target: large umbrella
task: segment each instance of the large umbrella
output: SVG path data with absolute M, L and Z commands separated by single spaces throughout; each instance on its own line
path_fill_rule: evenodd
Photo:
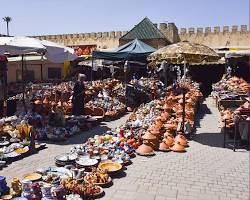
M 215 62 L 219 60 L 220 56 L 212 49 L 204 45 L 200 44 L 192 43 L 185 41 L 177 43 L 176 43 L 162 48 L 153 53 L 148 56 L 148 60 L 158 62 L 162 62 L 160 61 L 166 60 L 170 63 L 177 64 L 182 64 L 185 62 L 191 64 L 197 64 L 205 62 L 207 63 L 211 62 Z
M 185 81 L 186 73 L 186 65 L 187 63 L 192 64 L 199 64 L 213 62 L 217 62 L 220 58 L 220 56 L 212 49 L 204 45 L 200 44 L 192 43 L 185 41 L 174 44 L 170 45 L 169 45 L 160 49 L 153 53 L 148 56 L 148 60 L 155 62 L 160 62 L 164 60 L 165 60 L 170 63 L 175 64 L 184 64 L 184 80 L 182 81 Z M 186 88 L 182 88 L 183 90 L 183 109 L 182 130 L 184 133 L 185 119 L 185 98 Z

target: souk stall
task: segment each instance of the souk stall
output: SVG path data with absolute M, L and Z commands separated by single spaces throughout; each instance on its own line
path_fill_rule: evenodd
M 224 109 L 232 107 L 237 107 L 241 105 L 246 101 L 245 99 L 247 96 L 247 94 L 250 89 L 250 84 L 248 83 L 243 79 L 235 76 L 231 77 L 224 76 L 218 83 L 212 85 L 213 89 L 213 90 L 211 94 L 215 100 L 216 106 L 220 109 Z
M 213 90 L 212 95 L 215 101 L 215 104 L 220 111 L 219 126 L 221 128 L 221 132 L 224 133 L 224 147 L 226 147 L 226 143 L 227 138 L 233 139 L 233 145 L 228 145 L 233 147 L 234 151 L 238 145 L 235 144 L 239 141 L 246 144 L 248 149 L 249 149 L 250 117 L 249 119 L 250 113 L 249 95 L 250 88 L 250 84 L 241 78 L 233 76 L 232 77 L 228 74 L 223 77 L 221 81 L 213 85 Z
M 185 85 L 186 73 L 186 65 L 189 64 L 194 64 L 214 62 L 218 61 L 220 58 L 218 54 L 215 51 L 208 47 L 204 45 L 184 41 L 178 43 L 166 46 L 149 55 L 148 60 L 152 61 L 150 62 L 160 63 L 163 61 L 167 61 L 168 63 L 177 64 L 183 64 L 184 70 L 183 78 L 178 80 L 177 80 L 179 87 L 182 91 L 183 95 L 183 102 L 182 106 L 183 112 L 182 131 L 184 132 L 185 119 L 186 115 L 185 110 L 185 102 L 186 98 L 185 96 L 188 90 Z
M 149 156 L 155 155 L 155 151 L 162 151 L 167 152 L 171 151 L 178 152 L 185 152 L 188 146 L 188 142 L 184 135 L 179 134 L 178 123 L 182 121 L 182 110 L 181 106 L 182 100 L 182 95 L 175 93 L 173 89 L 169 87 L 168 91 L 162 93 L 162 98 L 154 100 L 144 105 L 141 105 L 137 110 L 132 113 L 130 118 L 126 123 L 119 127 L 110 130 L 100 135 L 96 135 L 92 138 L 90 138 L 84 143 L 71 148 L 68 152 L 55 157 L 55 166 L 49 166 L 24 175 L 22 181 L 14 177 L 11 182 L 11 187 L 6 186 L 5 177 L 1 177 L 2 184 L 5 189 L 3 194 L 8 196 L 1 197 L 21 197 L 24 199 L 34 198 L 33 199 L 49 198 L 66 199 L 75 199 L 98 198 L 104 195 L 105 188 L 112 186 L 113 179 L 120 177 L 126 165 L 132 164 L 133 159 L 136 155 Z M 194 122 L 195 107 L 201 96 L 201 94 L 196 84 L 189 81 L 186 84 L 189 89 L 187 96 L 186 107 L 187 119 L 192 125 Z

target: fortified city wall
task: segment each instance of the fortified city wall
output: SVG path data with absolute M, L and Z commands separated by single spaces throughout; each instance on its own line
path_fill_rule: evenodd
M 47 40 L 66 45 L 66 46 L 79 45 L 97 45 L 98 48 L 106 49 L 111 48 L 115 48 L 119 46 L 119 38 L 128 32 L 126 31 L 112 31 L 110 32 L 101 32 L 93 33 L 95 32 L 89 33 L 83 33 L 71 34 L 53 35 L 35 36 L 36 38 L 41 39 Z
M 243 47 L 250 46 L 250 33 L 248 29 L 247 25 L 241 25 L 240 28 L 237 26 L 231 26 L 233 27 L 225 26 L 221 27 L 217 26 L 212 28 L 213 27 L 199 28 L 181 28 L 178 30 L 174 23 L 160 23 L 159 26 L 155 24 L 168 39 L 170 41 L 174 43 L 175 42 L 187 40 L 187 41 L 199 43 L 206 45 L 212 48 L 226 47 Z M 119 46 L 119 38 L 128 32 L 126 31 L 112 31 L 110 32 L 84 33 L 71 34 L 53 35 L 33 36 L 39 39 L 43 39 L 63 44 L 67 46 L 78 45 L 97 45 L 98 48 L 107 49 L 111 48 L 115 48 Z
M 187 40 L 191 42 L 194 42 L 206 45 L 212 48 L 225 47 L 225 46 L 232 47 L 248 47 L 249 49 L 250 43 L 250 33 L 247 27 L 247 25 L 241 25 L 240 27 L 236 26 L 228 27 L 230 26 L 225 26 L 221 27 L 217 26 L 212 28 L 213 27 L 206 27 L 205 29 L 201 28 L 180 28 L 179 31 L 179 35 L 181 40 Z

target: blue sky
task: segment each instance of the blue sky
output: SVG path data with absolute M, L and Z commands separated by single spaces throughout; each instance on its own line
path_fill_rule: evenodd
M 174 22 L 179 28 L 184 27 L 198 27 L 232 25 L 238 25 L 245 24 L 249 25 L 249 0 L 121 0 L 33 0 L 0 0 L 0 17 L 10 16 L 14 19 L 10 24 L 10 35 L 30 35 L 53 34 L 91 32 L 115 31 L 130 30 L 136 24 L 146 16 L 151 19 L 154 23 L 165 22 Z M 6 24 L 0 20 L 0 33 L 6 33 Z

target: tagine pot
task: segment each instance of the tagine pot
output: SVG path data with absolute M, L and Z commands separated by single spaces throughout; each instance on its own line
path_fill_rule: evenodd
M 174 144 L 174 140 L 172 139 L 170 138 L 172 137 L 167 137 L 169 138 L 164 138 L 163 141 L 166 145 L 170 147 L 171 146 Z
M 144 144 L 140 145 L 136 151 L 138 154 L 143 155 L 149 155 L 154 153 L 154 152 L 153 148 L 149 145 L 142 143 Z
M 186 136 L 184 136 L 180 134 L 176 136 L 175 141 L 182 145 L 183 146 L 188 146 L 188 142 L 186 138 L 184 137 Z
M 172 147 L 171 148 L 172 151 L 177 152 L 185 152 L 186 151 L 184 146 L 179 143 L 180 142 L 175 142 L 174 146 Z
M 163 140 L 159 145 L 159 150 L 162 151 L 170 151 L 170 145 L 166 144 Z

